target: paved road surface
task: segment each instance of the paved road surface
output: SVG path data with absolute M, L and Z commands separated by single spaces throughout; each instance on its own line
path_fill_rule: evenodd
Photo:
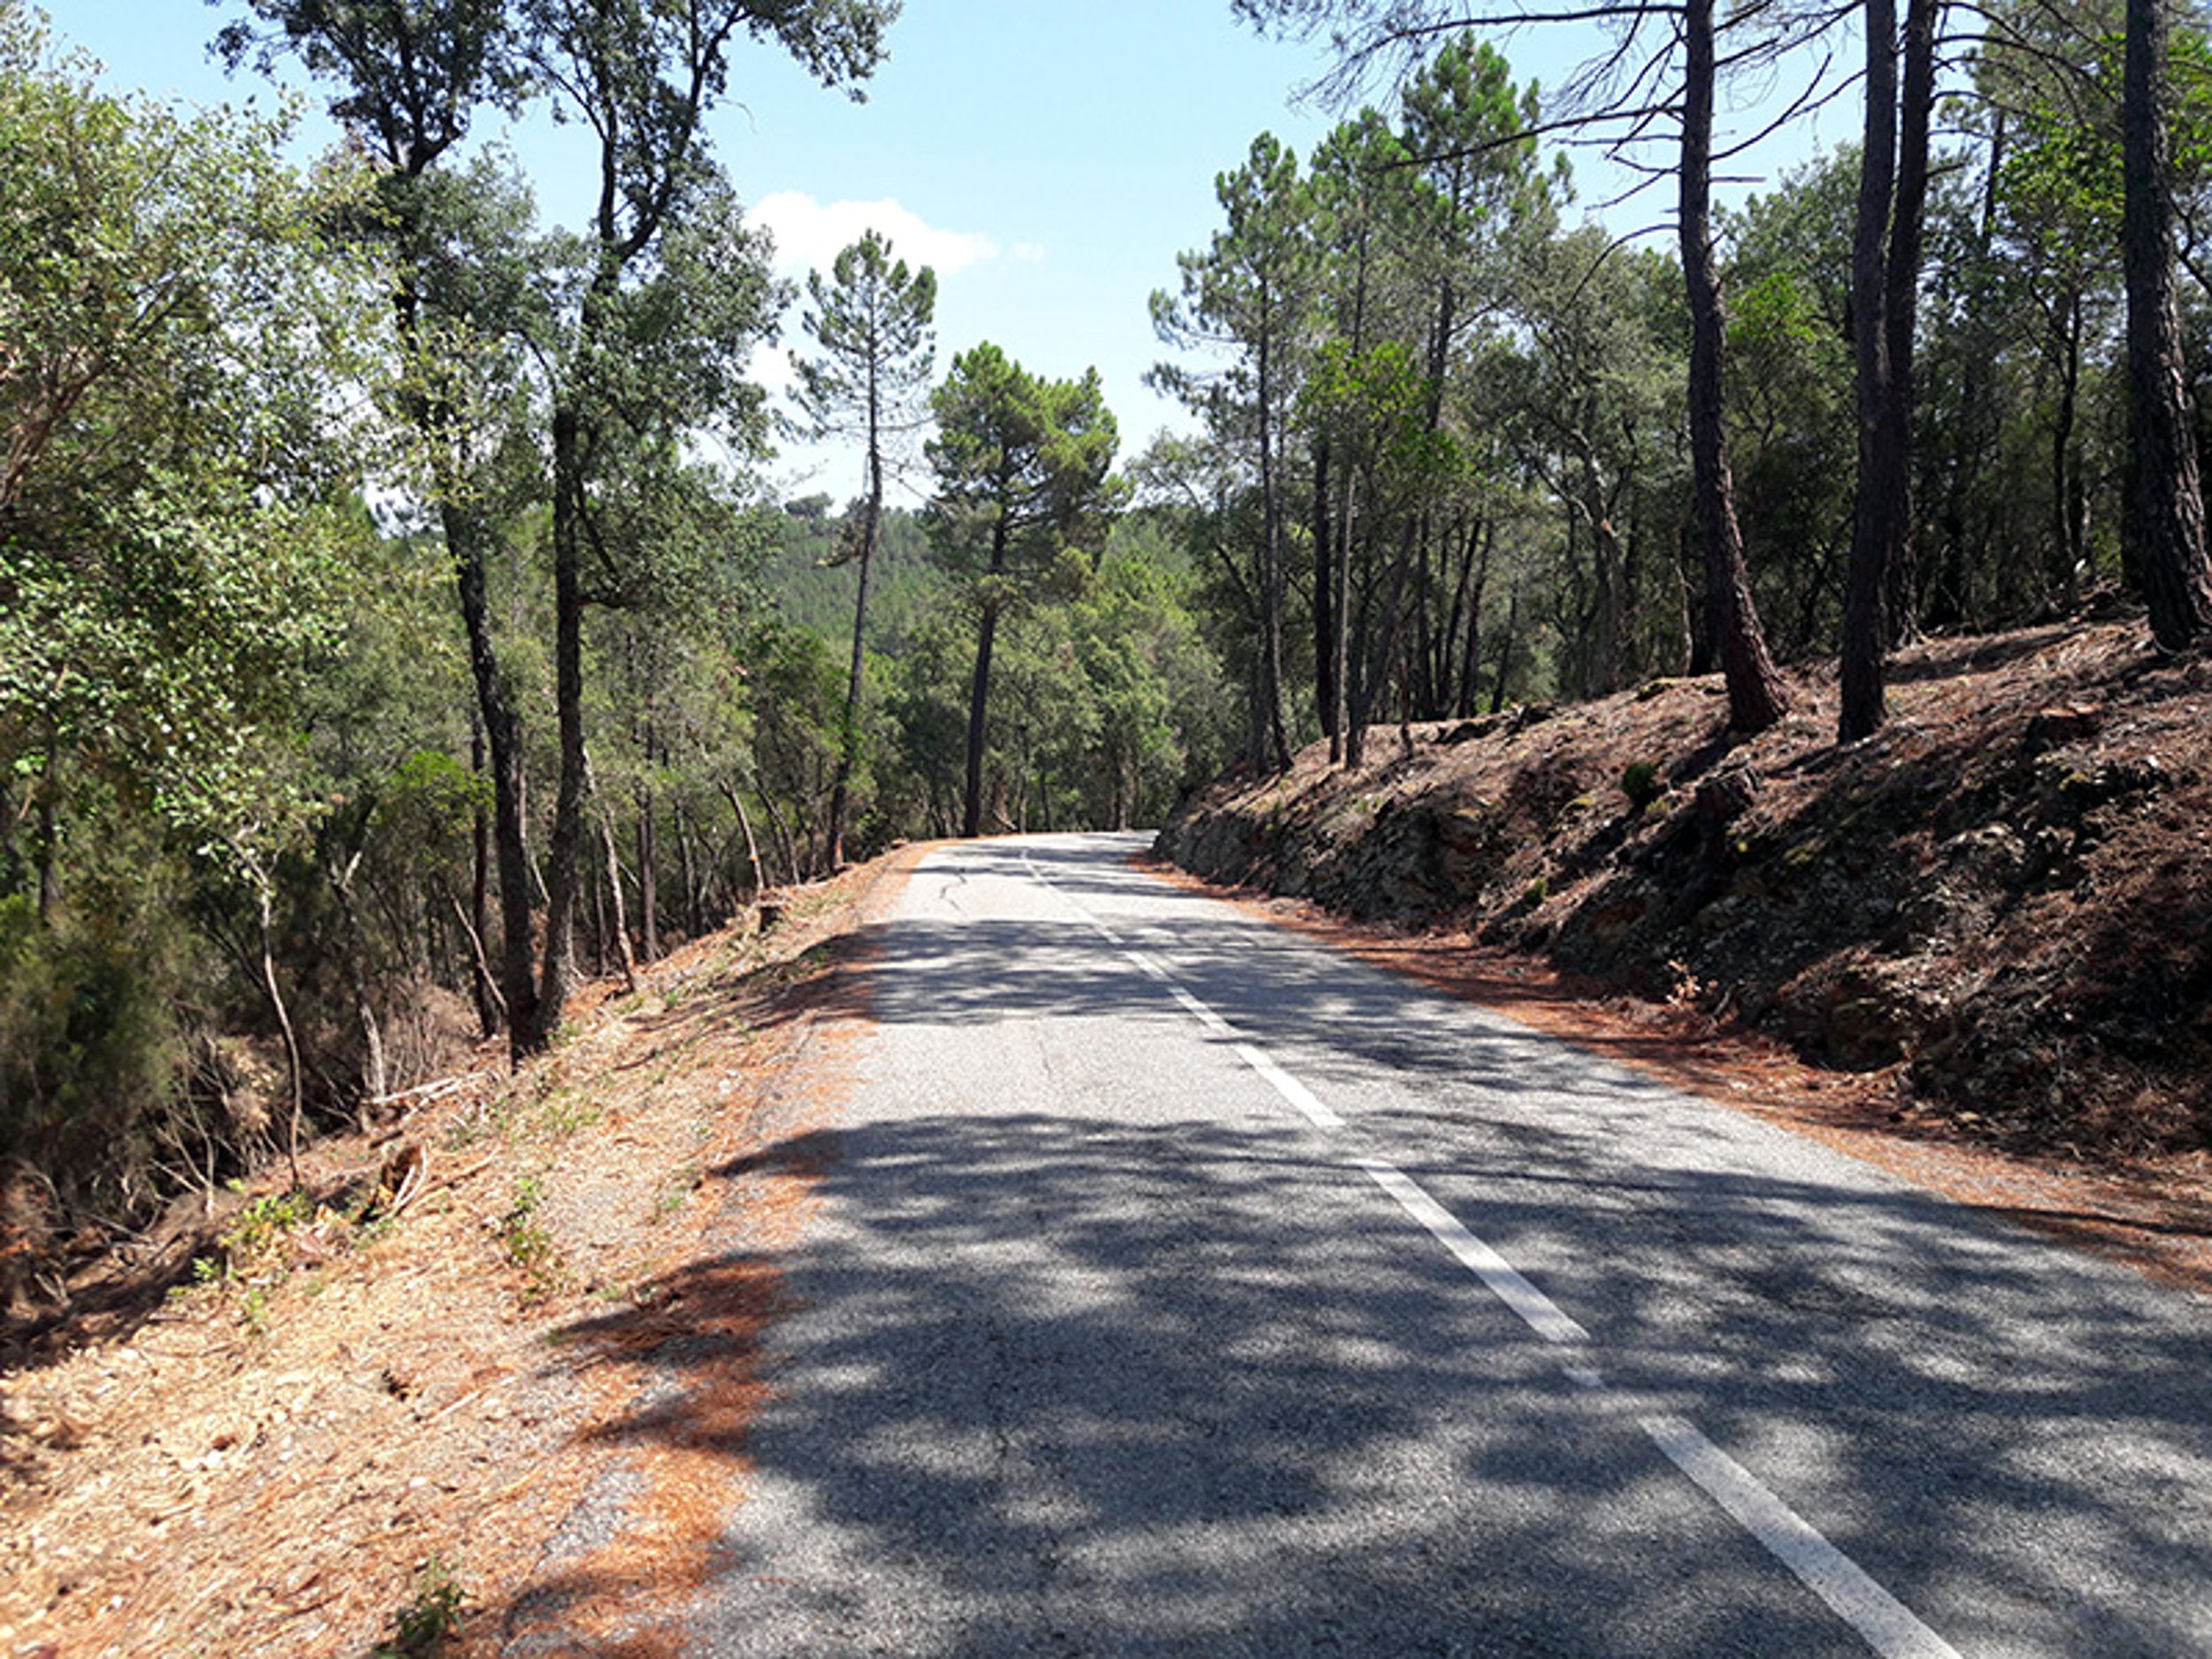
M 1131 870 L 1132 837 L 992 841 L 931 856 L 884 933 L 872 1043 L 818 1218 L 788 1271 L 799 1310 L 772 1331 L 773 1395 L 749 1447 L 756 1469 L 696 1642 L 709 1655 L 1762 1655 L 2171 1656 L 2212 1654 L 2212 1307 L 2032 1239 L 1763 1123 L 1706 1104 Z

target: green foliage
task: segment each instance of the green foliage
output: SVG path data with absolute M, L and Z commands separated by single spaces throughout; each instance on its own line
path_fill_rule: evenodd
M 804 514 L 788 507 L 775 518 L 779 546 L 764 579 L 781 618 L 842 647 L 850 647 L 856 574 L 852 565 L 863 503 L 856 503 L 842 514 Z M 951 579 L 932 557 L 920 514 L 895 508 L 885 511 L 879 529 L 871 598 L 871 642 L 900 640 L 945 598 Z
M 1632 763 L 1624 769 L 1620 780 L 1621 791 L 1639 815 L 1658 800 L 1664 792 L 1665 786 L 1657 766 L 1647 760 Z
M 381 309 L 373 267 L 332 242 L 326 228 L 364 202 L 365 180 L 342 165 L 303 177 L 285 158 L 290 126 L 226 111 L 188 117 L 102 91 L 82 62 L 54 59 L 19 8 L 0 8 L 0 887 L 10 970 L 0 1051 L 12 1138 L 74 1198 L 148 1194 L 145 1163 L 157 1154 L 225 1164 L 229 1130 L 202 1126 L 188 1151 L 178 1142 L 186 1027 L 211 1013 L 184 923 L 190 906 L 219 911 L 227 889 L 271 890 L 279 860 L 303 845 L 321 810 L 303 765 L 296 726 L 309 686 L 344 647 L 367 526 L 351 495 L 372 457 L 373 426 L 338 407 L 330 387 L 373 385 Z
M 499 1238 L 505 1258 L 524 1274 L 524 1301 L 538 1302 L 557 1293 L 567 1281 L 567 1271 L 555 1241 L 540 1212 L 545 1198 L 541 1176 L 526 1175 L 518 1179 L 511 1205 L 501 1219 Z
M 418 1573 L 409 1604 L 393 1615 L 391 1635 L 373 1650 L 369 1659 L 434 1659 L 445 1651 L 447 1643 L 463 1633 L 465 1597 L 453 1572 L 439 1555 L 433 1554 Z
M 797 384 L 793 396 L 811 436 L 856 435 L 876 447 L 887 428 L 900 429 L 912 425 L 914 408 L 933 370 L 934 347 L 932 327 L 936 294 L 936 273 L 927 265 L 910 272 L 904 260 L 894 260 L 890 241 L 871 229 L 836 256 L 827 283 L 819 271 L 809 274 L 803 326 L 819 348 L 819 356 L 791 355 Z
M 410 753 L 389 774 L 376 803 L 377 826 L 419 854 L 456 849 L 479 812 L 489 810 L 491 793 L 488 780 L 439 749 L 418 749 Z
M 280 1194 L 265 1194 L 251 1201 L 225 1231 L 219 1241 L 227 1272 L 236 1274 L 250 1272 L 284 1241 L 292 1231 L 313 1220 L 316 1208 L 312 1196 L 303 1189 Z
M 225 111 L 187 119 L 100 93 L 80 64 L 52 64 L 12 11 L 0 16 L 0 311 L 12 348 L 0 369 L 0 415 L 8 460 L 0 481 L 0 762 L 46 795 L 89 776 L 216 849 L 299 813 L 285 762 L 270 746 L 309 669 L 341 638 L 354 525 L 342 505 L 360 458 L 326 395 L 331 382 L 368 378 L 365 338 L 375 312 L 368 270 L 330 242 L 319 227 L 358 193 L 358 180 L 337 172 L 302 180 L 282 160 L 288 128 Z
M 29 895 L 0 895 L 0 1142 L 58 1181 L 66 1198 L 111 1202 L 127 1191 L 150 1150 L 150 1125 L 180 1089 L 184 1040 L 172 999 L 196 957 L 159 883 L 133 881 L 125 871 L 104 871 L 100 880 L 81 886 L 75 902 L 42 921 Z
M 969 582 L 979 604 L 1001 606 L 1021 593 L 1020 584 L 998 580 L 1041 572 L 1066 546 L 1093 548 L 1102 542 L 1119 490 L 1107 480 L 1119 436 L 1094 369 L 1077 381 L 1051 381 L 1034 376 L 987 342 L 957 356 L 932 400 L 939 432 L 926 448 L 938 486 L 924 519 L 933 551 L 943 567 Z

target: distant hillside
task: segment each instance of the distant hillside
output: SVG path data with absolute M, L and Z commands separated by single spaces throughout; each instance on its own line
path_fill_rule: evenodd
M 1331 772 L 1318 747 L 1279 780 L 1228 780 L 1199 796 L 1160 836 L 1160 851 L 1202 875 L 1306 896 L 1353 916 L 1455 927 L 1610 985 L 1786 1036 L 1809 1059 L 1854 1070 L 1895 1068 L 1901 1110 L 1932 1110 L 2005 1144 L 2127 1155 L 2212 1145 L 2212 662 L 2156 655 L 2139 624 L 2049 628 L 1917 646 L 1896 662 L 1893 723 L 1866 743 L 1838 748 L 1832 677 L 1798 677 L 1796 710 L 1781 726 L 1744 742 L 1727 737 L 1718 680 L 1665 680 L 1589 704 L 1519 708 L 1482 719 L 1375 733 L 1370 744 L 1390 760 L 1352 778 Z
M 818 496 L 787 505 L 782 515 L 780 545 L 767 571 L 770 587 L 787 618 L 849 649 L 858 572 L 850 547 L 851 530 L 843 515 L 831 511 L 826 497 Z M 943 594 L 949 580 L 930 561 L 918 513 L 893 508 L 885 512 L 871 592 L 870 632 L 872 645 L 902 635 Z

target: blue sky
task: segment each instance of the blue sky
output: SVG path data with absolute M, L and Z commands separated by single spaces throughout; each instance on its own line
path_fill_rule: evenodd
M 781 269 L 801 277 L 872 224 L 891 236 L 900 255 L 939 268 L 939 370 L 955 352 L 989 338 L 1035 372 L 1063 377 L 1098 366 L 1129 453 L 1178 416 L 1140 383 L 1160 352 L 1145 308 L 1148 293 L 1174 284 L 1176 251 L 1202 246 L 1217 225 L 1213 176 L 1240 162 L 1256 134 L 1269 129 L 1307 153 L 1335 119 L 1326 109 L 1294 107 L 1291 92 L 1328 67 L 1326 46 L 1271 42 L 1233 22 L 1226 0 L 909 0 L 864 104 L 820 88 L 774 49 L 746 43 L 733 57 L 729 100 L 710 119 L 712 143 L 742 197 L 777 234 Z M 177 0 L 49 0 L 57 35 L 102 59 L 116 86 L 204 104 L 269 95 L 255 77 L 227 78 L 204 49 L 235 8 Z M 538 117 L 508 135 L 549 220 L 575 222 L 587 198 L 579 137 Z M 1520 75 L 1555 84 L 1594 42 L 1559 30 L 1501 42 Z M 793 453 L 776 470 L 787 490 L 853 494 L 857 471 L 844 457 Z M 1663 218 L 1666 204 L 1648 198 L 1624 212 L 1623 229 Z M 1827 116 L 1828 139 L 1845 135 L 1848 110 Z M 1782 154 L 1802 155 L 1810 139 L 1794 135 Z M 773 385 L 781 352 L 758 365 Z M 800 343 L 795 312 L 783 344 Z

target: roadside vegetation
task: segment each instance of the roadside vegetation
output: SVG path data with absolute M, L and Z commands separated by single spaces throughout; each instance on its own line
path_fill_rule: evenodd
M 641 970 L 634 991 L 601 981 L 576 997 L 564 1041 L 513 1071 L 495 1040 L 396 1106 L 373 1132 L 330 1133 L 304 1148 L 297 1186 L 281 1164 L 218 1194 L 81 1277 L 72 1321 L 17 1334 L 0 1388 L 0 1641 L 7 1650 L 458 1659 L 554 1640 L 638 1643 L 679 1616 L 705 1578 L 740 1475 L 744 1428 L 759 1392 L 759 1332 L 781 1307 L 774 1260 L 804 1216 L 822 1162 L 807 1151 L 835 1104 L 832 1074 L 856 1009 L 853 958 L 902 879 L 896 856 L 795 894 L 775 930 L 709 933 Z M 580 1507 L 611 1523 L 603 1532 L 565 1531 Z

